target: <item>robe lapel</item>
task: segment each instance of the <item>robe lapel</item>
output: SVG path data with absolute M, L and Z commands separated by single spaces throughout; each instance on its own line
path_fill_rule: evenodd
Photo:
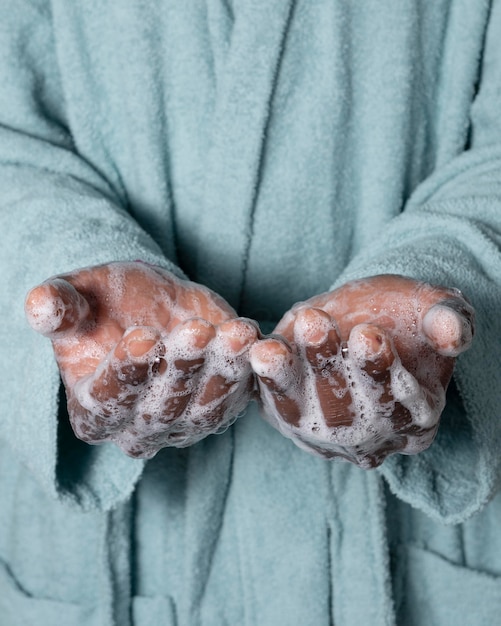
M 252 216 L 258 193 L 260 172 L 272 99 L 293 0 L 281 0 L 271 3 L 263 0 L 240 4 L 236 15 L 224 69 L 218 81 L 211 143 L 207 160 L 204 200 L 200 223 L 197 228 L 196 269 L 199 280 L 221 294 L 234 306 L 238 306 L 245 275 L 246 259 L 252 233 Z

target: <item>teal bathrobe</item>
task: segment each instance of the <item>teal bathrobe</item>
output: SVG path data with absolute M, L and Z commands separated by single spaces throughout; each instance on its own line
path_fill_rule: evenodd
M 0 0 L 0 335 L 1 339 L 0 498 L 0 625 L 5 626 L 164 626 L 494 625 L 501 617 L 501 405 L 501 0 Z M 256 319 L 266 334 L 292 304 L 355 278 L 391 272 L 462 289 L 477 309 L 477 332 L 472 349 L 459 358 L 438 436 L 429 450 L 415 457 L 395 456 L 373 471 L 315 458 L 297 448 L 261 419 L 254 404 L 224 435 L 212 436 L 187 450 L 165 449 L 149 462 L 129 458 L 113 445 L 90 446 L 75 439 L 70 429 L 50 342 L 32 332 L 23 317 L 26 290 L 52 275 L 100 262 L 142 259 L 214 288 L 243 315 Z

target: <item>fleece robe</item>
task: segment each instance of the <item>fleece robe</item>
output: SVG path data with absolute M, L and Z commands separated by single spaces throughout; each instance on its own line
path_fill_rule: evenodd
M 501 613 L 501 375 L 501 0 L 104 0 L 0 0 L 0 312 L 1 379 L 0 460 L 0 623 L 5 626 L 290 625 L 492 625 Z M 373 472 L 316 458 L 295 447 L 260 418 L 254 405 L 226 432 L 184 450 L 165 449 L 149 462 L 129 458 L 113 445 L 89 446 L 72 436 L 50 343 L 29 329 L 22 314 L 26 290 L 52 275 L 103 262 L 142 259 L 214 288 L 243 315 L 256 319 L 266 333 L 295 302 L 359 277 L 392 272 L 463 290 L 478 312 L 474 347 L 459 358 L 437 439 L 428 450 L 414 457 L 394 456 Z

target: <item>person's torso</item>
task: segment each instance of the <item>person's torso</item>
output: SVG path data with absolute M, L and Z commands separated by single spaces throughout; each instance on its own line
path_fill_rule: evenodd
M 375 239 L 388 221 L 395 217 L 419 182 L 463 150 L 467 141 L 470 107 L 476 85 L 488 11 L 475 0 L 348 2 L 343 0 L 258 2 L 147 2 L 67 3 L 53 2 L 57 47 L 68 121 L 78 151 L 112 182 L 136 220 L 162 245 L 165 253 L 179 263 L 192 279 L 209 285 L 229 300 L 243 315 L 275 323 L 293 303 L 328 289 L 352 257 Z

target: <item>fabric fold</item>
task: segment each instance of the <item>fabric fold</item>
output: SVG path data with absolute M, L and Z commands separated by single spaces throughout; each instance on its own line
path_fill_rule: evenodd
M 418 189 L 399 218 L 395 219 L 369 250 L 363 252 L 350 264 L 337 284 L 370 275 L 390 273 L 401 274 L 432 283 L 459 288 L 471 300 L 476 312 L 476 330 L 472 349 L 458 358 L 454 376 L 455 384 L 451 389 L 438 436 L 430 449 L 415 457 L 394 457 L 386 461 L 381 471 L 396 494 L 411 504 L 420 508 L 433 517 L 452 523 L 463 521 L 484 506 L 498 489 L 501 478 L 501 463 L 498 451 L 501 444 L 501 421 L 494 419 L 486 420 L 485 415 L 498 415 L 501 394 L 492 390 L 501 389 L 501 375 L 497 355 L 491 351 L 501 335 L 501 323 L 496 310 L 501 294 L 497 278 L 501 273 L 501 186 L 501 162 L 498 147 L 490 147 L 471 151 L 459 157 Z
M 3 237 L 16 246 L 1 245 L 0 264 L 5 269 L 0 276 L 0 288 L 9 298 L 2 298 L 0 340 L 6 356 L 0 364 L 2 417 L 0 435 L 49 494 L 86 508 L 111 508 L 128 497 L 142 472 L 143 462 L 129 458 L 110 446 L 80 448 L 66 432 L 64 452 L 60 450 L 59 409 L 64 412 L 64 402 L 59 406 L 60 379 L 49 341 L 30 331 L 24 318 L 23 304 L 28 290 L 51 276 L 78 268 L 119 260 L 144 260 L 183 275 L 166 256 L 175 256 L 173 249 L 163 249 L 131 219 L 127 209 L 127 198 L 113 169 L 100 167 L 75 151 L 74 138 L 68 129 L 62 106 L 64 102 L 53 40 L 51 16 L 47 10 L 29 3 L 21 3 L 0 26 L 0 69 L 5 81 L 0 100 L 0 226 Z M 33 48 L 34 40 L 44 43 L 44 55 L 37 55 Z M 25 32 L 31 32 L 31 39 L 25 39 Z
M 388 459 L 380 470 L 397 496 L 435 519 L 449 523 L 460 523 L 484 507 L 499 489 L 501 482 L 501 422 L 499 410 L 501 403 L 501 369 L 498 355 L 492 347 L 499 344 L 501 321 L 498 310 L 501 297 L 501 129 L 498 112 L 501 101 L 501 71 L 498 59 L 498 44 L 501 34 L 501 3 L 494 1 L 490 8 L 490 20 L 485 36 L 476 94 L 469 111 L 469 118 L 457 125 L 457 138 L 469 132 L 470 146 L 462 153 L 460 143 L 448 153 L 456 155 L 416 188 L 400 215 L 391 221 L 367 249 L 363 250 L 352 260 L 336 283 L 376 274 L 397 273 L 436 284 L 459 288 L 471 301 L 476 311 L 476 332 L 471 350 L 459 357 L 437 438 L 428 450 L 414 457 L 398 456 Z
M 252 219 L 258 191 L 260 171 L 266 140 L 267 126 L 276 79 L 293 4 L 293 0 L 281 0 L 272 6 L 265 2 L 244 3 L 235 21 L 217 91 L 210 146 L 207 156 L 204 202 L 200 223 L 195 227 L 198 243 L 196 247 L 197 271 L 200 280 L 225 297 L 232 306 L 238 307 L 245 278 L 245 265 L 252 234 Z

